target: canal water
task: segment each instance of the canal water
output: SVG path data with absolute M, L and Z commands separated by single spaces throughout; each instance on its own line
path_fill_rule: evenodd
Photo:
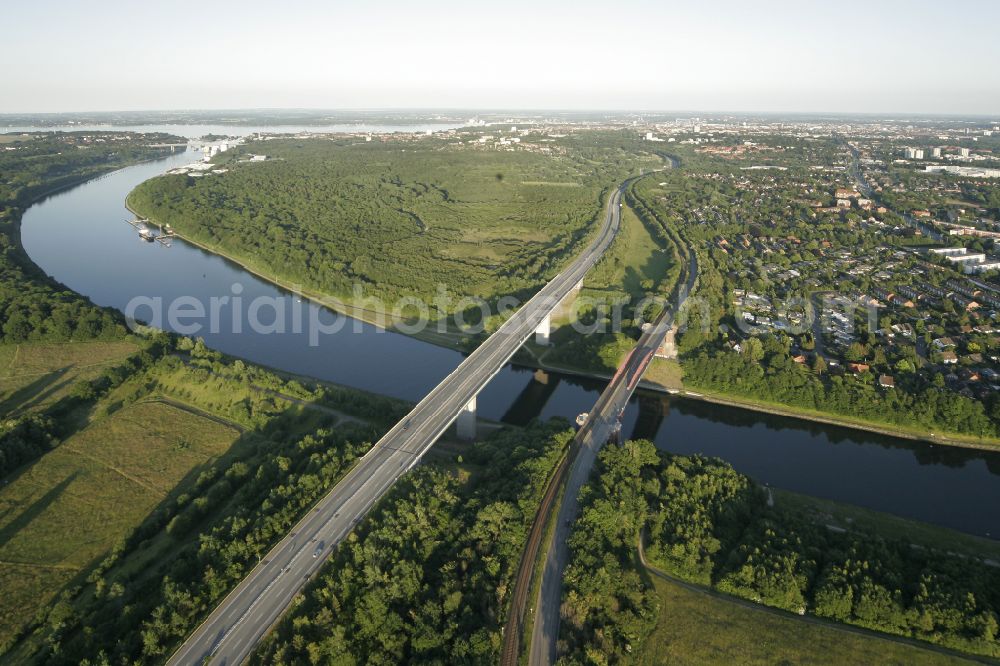
M 125 195 L 138 184 L 171 168 L 199 159 L 200 154 L 188 150 L 158 161 L 120 170 L 46 199 L 25 212 L 22 225 L 23 244 L 30 257 L 52 277 L 99 304 L 125 310 L 133 298 L 161 299 L 161 312 L 180 298 L 208 304 L 213 299 L 240 297 L 245 305 L 261 298 L 282 304 L 284 332 L 252 332 L 243 313 L 237 333 L 231 316 L 220 317 L 218 328 L 198 331 L 210 347 L 262 364 L 412 401 L 420 399 L 462 360 L 460 354 L 323 310 L 252 275 L 230 262 L 175 238 L 171 247 L 141 241 L 127 221 L 131 216 L 124 206 Z M 863 506 L 995 538 L 1000 533 L 1000 454 L 937 446 L 642 391 L 635 397 L 624 415 L 624 434 L 653 440 L 662 449 L 684 454 L 701 453 L 724 458 L 739 470 L 773 486 Z M 601 382 L 507 366 L 477 399 L 481 416 L 516 423 L 559 416 L 572 419 L 593 405 L 602 387 Z M 130 129 L 167 132 L 195 137 L 210 133 L 231 135 L 283 129 L 194 126 L 152 126 Z M 342 325 L 338 332 L 319 336 L 319 345 L 310 345 L 308 320 L 312 316 L 326 326 Z M 278 322 L 274 307 L 263 309 L 258 319 Z M 299 333 L 292 329 L 297 309 L 304 325 Z M 145 319 L 151 310 L 139 309 L 135 313 Z

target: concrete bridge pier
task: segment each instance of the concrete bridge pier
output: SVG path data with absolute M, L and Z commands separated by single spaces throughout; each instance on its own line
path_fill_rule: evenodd
M 551 314 L 547 314 L 535 330 L 535 344 L 546 346 L 550 343 L 551 325 Z
M 553 311 L 558 321 L 559 320 L 569 317 L 574 314 L 574 306 L 577 298 L 583 286 L 582 278 L 566 295 Z
M 470 441 L 475 439 L 477 430 L 476 426 L 477 422 L 477 400 L 474 396 L 469 403 L 465 405 L 458 415 L 456 421 L 456 434 L 459 439 Z
M 675 339 L 675 337 L 677 330 L 677 325 L 675 324 L 669 329 L 664 338 L 663 342 L 654 355 L 657 357 L 668 359 L 677 359 L 677 353 Z

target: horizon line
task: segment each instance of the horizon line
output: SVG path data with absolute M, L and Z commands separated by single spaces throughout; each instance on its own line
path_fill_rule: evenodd
M 843 117 L 883 117 L 890 116 L 935 118 L 1000 119 L 1000 112 L 986 113 L 979 111 L 965 112 L 887 111 L 776 110 L 747 110 L 682 108 L 674 109 L 667 108 L 531 107 L 446 106 L 438 107 L 419 106 L 379 107 L 373 106 L 345 107 L 215 107 L 63 110 L 55 111 L 0 111 L 0 118 L 12 116 L 53 116 L 131 114 L 228 113 L 251 113 L 272 112 L 321 114 L 372 113 L 468 113 L 491 114 L 514 113 L 548 113 L 573 114 L 598 113 L 612 115 L 684 115 L 705 114 L 739 116 L 820 116 Z

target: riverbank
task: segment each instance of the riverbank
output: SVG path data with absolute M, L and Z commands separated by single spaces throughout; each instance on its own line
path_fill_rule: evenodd
M 195 240 L 172 229 L 171 237 L 220 257 L 253 275 L 279 288 L 339 314 L 355 319 L 387 331 L 404 335 L 438 346 L 459 351 L 467 351 L 466 341 L 474 336 L 449 331 L 443 332 L 426 330 L 415 332 L 404 331 L 390 324 L 391 313 L 376 311 L 360 307 L 347 300 L 342 299 L 297 285 L 284 282 L 276 275 L 269 275 L 250 265 L 245 260 L 235 256 L 215 246 Z M 153 218 L 144 216 L 135 210 L 126 196 L 125 205 L 126 209 L 139 219 L 147 219 L 152 225 L 163 226 Z
M 1000 439 L 983 439 L 953 434 L 928 433 L 920 430 L 874 422 L 731 395 L 685 388 L 678 373 L 669 373 L 672 379 L 663 383 L 646 378 L 639 386 L 645 389 L 752 411 L 841 427 L 914 441 L 920 441 L 938 445 L 992 451 L 1000 450 Z M 399 333 L 433 345 L 466 353 L 474 337 L 453 331 L 438 332 L 433 323 L 421 331 L 402 330 L 392 325 L 390 313 L 381 313 L 357 306 L 349 301 L 281 281 L 279 276 L 265 274 L 242 259 L 214 246 L 187 237 L 174 231 L 174 235 L 184 242 L 221 257 L 263 280 L 280 288 L 340 314 L 392 332 Z M 608 381 L 613 373 L 600 372 L 561 363 L 548 363 L 532 351 L 518 359 L 516 364 L 535 369 L 602 381 Z M 126 196 L 126 208 L 139 218 L 144 217 L 132 207 Z M 154 218 L 149 218 L 151 223 L 158 224 Z
M 0 225 L 0 233 L 7 233 L 13 241 L 11 250 L 16 258 L 22 262 L 22 269 L 27 269 L 34 273 L 31 278 L 47 280 L 53 285 L 68 291 L 73 290 L 51 277 L 33 261 L 24 249 L 21 237 L 21 225 L 24 212 L 46 199 L 84 184 L 107 176 L 116 171 L 140 164 L 155 162 L 165 156 L 157 156 L 147 159 L 137 160 L 118 165 L 96 168 L 93 172 L 68 176 L 64 181 L 33 194 L 25 200 L 9 208 L 5 219 L 0 219 L 0 224 L 9 224 L 11 228 L 4 230 Z M 83 299 L 88 297 L 80 295 Z
M 639 387 L 646 390 L 703 402 L 732 407 L 755 412 L 795 419 L 800 421 L 830 425 L 902 439 L 952 447 L 990 451 L 1000 451 L 1000 439 L 985 440 L 957 435 L 934 434 L 830 414 L 724 394 L 684 387 L 680 379 L 681 369 L 665 369 L 656 373 L 662 381 L 650 379 L 650 371 L 657 371 L 655 365 L 651 364 Z M 532 362 L 519 362 L 519 364 L 539 370 L 588 379 L 608 382 L 613 374 L 574 368 L 568 365 L 548 363 L 537 358 Z
M 887 436 L 938 445 L 996 452 L 1000 449 L 1000 439 L 982 439 L 953 434 L 945 435 L 855 419 L 784 405 L 748 399 L 743 397 L 698 390 L 679 390 L 666 389 L 669 393 L 701 401 L 810 422 L 819 423 L 879 434 Z
M 927 522 L 905 518 L 890 513 L 783 489 L 768 488 L 776 505 L 805 520 L 820 524 L 832 531 L 851 531 L 874 533 L 886 539 L 895 539 L 910 542 L 914 547 L 931 549 L 955 557 L 976 559 L 993 568 L 1000 568 L 1000 542 L 991 535 L 984 537 L 938 526 Z
M 645 379 L 640 382 L 640 387 L 647 390 L 762 413 L 846 428 L 914 441 L 920 441 L 939 445 L 990 451 L 1000 450 L 1000 439 L 982 440 L 954 435 L 934 434 L 798 408 L 735 396 L 685 388 L 679 378 L 677 382 L 662 383 Z M 269 276 L 256 270 L 244 261 L 212 246 L 193 240 L 175 232 L 176 237 L 207 252 L 221 257 L 263 280 L 338 313 L 381 328 L 385 321 L 379 321 L 379 313 L 354 307 L 339 299 L 297 286 L 283 283 L 277 276 Z M 522 355 L 517 365 L 539 370 L 600 381 L 609 381 L 613 373 L 598 372 L 569 365 L 547 362 L 533 354 Z M 473 337 L 455 333 L 440 333 L 436 331 L 410 332 L 402 331 L 390 325 L 383 328 L 434 345 L 462 352 L 468 351 L 467 342 Z M 141 217 L 129 204 L 126 199 L 126 208 L 135 215 Z

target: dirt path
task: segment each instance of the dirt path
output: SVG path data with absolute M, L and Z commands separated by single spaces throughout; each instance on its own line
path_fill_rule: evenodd
M 155 487 L 140 479 L 129 474 L 106 461 L 94 456 L 88 454 L 76 448 L 68 447 L 68 451 L 78 456 L 91 461 L 99 465 L 148 490 L 159 497 L 164 497 L 168 494 L 162 490 Z
M 15 347 L 15 351 L 10 362 L 8 367 L 7 376 L 13 376 L 14 369 L 16 366 L 21 345 L 17 344 Z
M 81 571 L 82 567 L 72 565 L 54 564 L 47 564 L 38 562 L 34 562 L 11 560 L 0 559 L 0 566 L 4 565 L 22 567 L 34 569 L 54 570 L 74 572 Z
M 237 430 L 241 434 L 247 432 L 248 428 L 240 424 L 180 401 L 161 395 L 157 395 L 139 401 L 135 404 L 152 403 L 158 402 L 209 420 L 221 425 Z

